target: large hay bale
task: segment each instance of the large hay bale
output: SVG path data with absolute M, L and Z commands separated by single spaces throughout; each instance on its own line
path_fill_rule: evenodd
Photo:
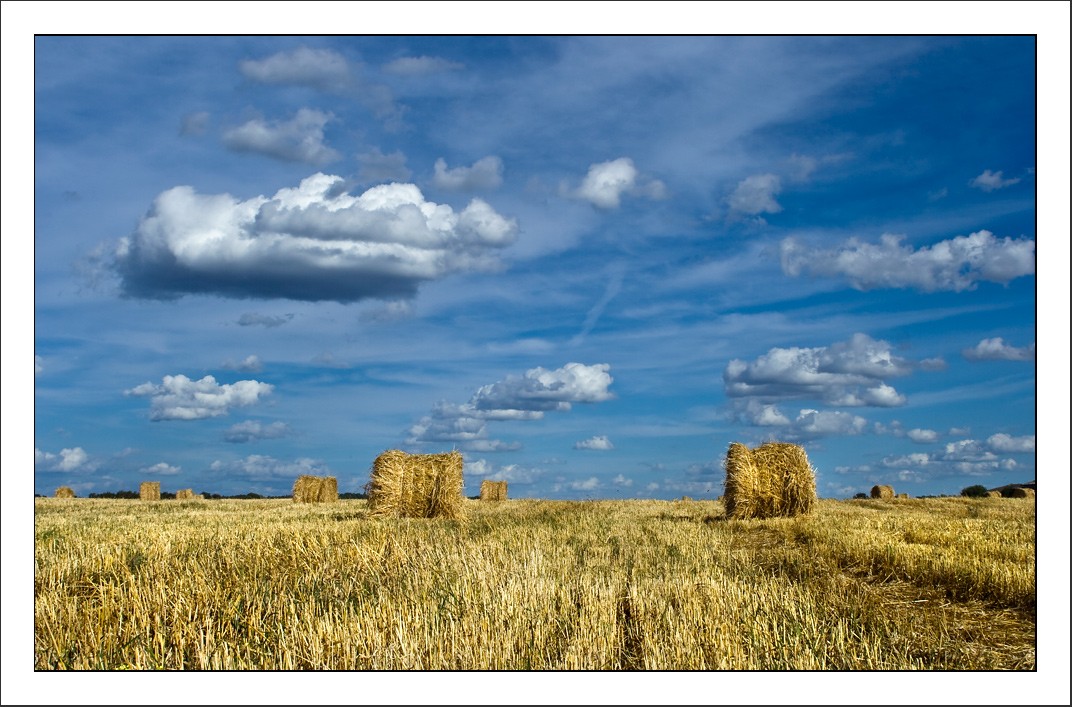
M 403 517 L 460 519 L 464 516 L 463 475 L 463 457 L 459 451 L 436 454 L 411 454 L 398 450 L 386 450 L 374 460 L 368 487 L 368 510 L 370 515 Z
M 56 489 L 54 496 L 56 498 L 75 498 L 76 496 L 74 491 L 69 487 L 65 486 L 61 486 Z
M 995 497 L 998 498 L 1002 497 L 1002 491 L 994 489 L 987 492 L 987 496 L 993 498 Z
M 893 499 L 896 495 L 892 486 L 886 485 L 876 485 L 871 488 L 870 495 L 872 499 Z
M 500 481 L 482 480 L 479 499 L 483 501 L 502 501 L 507 499 L 507 481 Z
M 192 489 L 181 489 L 176 492 L 175 496 L 176 500 L 190 500 L 195 498 L 195 495 Z
M 293 487 L 292 498 L 293 502 L 304 503 L 333 502 L 338 500 L 337 478 L 330 476 L 322 477 L 310 475 L 300 475 L 296 480 Z
M 1029 488 L 1014 486 L 1015 487 L 1010 487 L 1005 490 L 1003 495 L 1008 498 L 1035 498 L 1035 491 Z
M 150 501 L 157 501 L 161 499 L 160 488 L 160 481 L 147 482 L 147 481 L 140 484 L 139 496 L 141 500 Z
M 807 514 L 816 502 L 815 473 L 802 446 L 787 443 L 769 442 L 751 450 L 742 444 L 734 442 L 728 448 L 725 462 L 726 478 L 723 497 L 727 516 L 733 518 L 755 518 L 788 517 Z

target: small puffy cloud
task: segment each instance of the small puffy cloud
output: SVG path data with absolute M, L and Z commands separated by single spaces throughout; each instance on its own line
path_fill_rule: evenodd
M 406 166 L 406 157 L 400 150 L 386 155 L 377 148 L 373 148 L 370 151 L 356 155 L 360 165 L 357 177 L 358 181 L 363 184 L 369 183 L 400 182 L 408 180 L 412 173 Z
M 540 368 L 529 369 L 523 376 L 510 376 L 501 381 L 480 387 L 468 402 L 459 405 L 445 402 L 436 403 L 431 413 L 408 429 L 407 444 L 438 443 L 451 443 L 469 451 L 488 452 L 517 450 L 521 446 L 489 438 L 488 421 L 524 421 L 541 419 L 546 411 L 568 411 L 574 403 L 594 403 L 612 399 L 614 395 L 607 389 L 613 380 L 609 374 L 609 364 L 593 364 L 569 363 L 559 369 L 551 370 Z
M 241 361 L 236 363 L 232 361 L 225 361 L 222 368 L 243 372 L 258 372 L 262 370 L 262 364 L 259 358 L 255 355 L 250 355 Z
M 285 437 L 292 432 L 286 423 L 277 421 L 266 425 L 254 420 L 247 420 L 231 426 L 224 434 L 224 441 L 231 443 L 246 443 L 263 439 L 275 439 Z
M 884 378 L 907 375 L 912 367 L 909 362 L 893 354 L 889 342 L 871 339 L 867 334 L 857 333 L 850 340 L 825 347 L 805 348 L 774 348 L 752 362 L 734 359 L 728 363 L 723 375 L 726 392 L 732 398 L 749 398 L 768 403 L 783 399 L 804 398 L 819 400 L 838 406 L 864 406 L 889 407 L 903 405 L 906 399 L 885 382 Z M 766 410 L 764 424 L 779 424 L 772 410 Z
M 615 160 L 593 164 L 589 168 L 588 172 L 581 184 L 571 195 L 588 201 L 599 208 L 612 209 L 619 208 L 622 194 L 626 194 L 654 199 L 661 199 L 665 197 L 665 187 L 661 181 L 642 177 L 629 157 L 623 157 Z
M 762 174 L 750 176 L 740 182 L 728 199 L 729 208 L 733 213 L 755 216 L 764 213 L 777 213 L 783 209 L 774 198 L 781 190 L 781 179 L 775 174 Z
M 180 125 L 180 135 L 202 135 L 207 132 L 210 120 L 210 114 L 205 111 L 200 111 L 187 114 L 183 118 Z
M 382 67 L 385 73 L 401 76 L 414 76 L 429 75 L 464 69 L 463 64 L 439 57 L 419 56 L 417 57 L 401 57 L 386 64 Z
M 986 192 L 990 192 L 1019 183 L 1021 180 L 1018 178 L 1013 178 L 1005 179 L 1001 170 L 994 172 L 988 169 L 968 182 L 972 187 L 980 189 Z
M 566 485 L 570 490 L 590 491 L 599 489 L 602 485 L 597 477 L 592 476 L 586 479 L 568 482 Z
M 609 374 L 610 364 L 588 365 L 572 362 L 558 369 L 550 370 L 540 367 L 528 370 L 523 376 L 512 376 L 498 382 L 481 387 L 473 396 L 471 403 L 478 411 L 530 411 L 569 410 L 572 403 L 592 403 L 605 401 L 615 397 L 608 389 L 613 380 Z
M 308 108 L 301 108 L 291 121 L 269 122 L 259 119 L 253 119 L 224 133 L 223 142 L 229 149 L 239 152 L 257 153 L 285 161 L 306 163 L 320 167 L 341 158 L 340 153 L 324 144 L 324 127 L 332 118 L 331 114 Z
M 302 475 L 313 475 L 318 476 L 333 475 L 330 468 L 321 461 L 308 458 L 300 458 L 290 462 L 279 460 L 269 456 L 261 455 L 249 455 L 244 459 L 225 461 L 217 460 L 212 462 L 209 467 L 211 471 L 216 472 L 239 475 L 252 480 L 270 481 L 284 479 L 292 479 Z
M 611 450 L 615 447 L 606 435 L 597 435 L 585 440 L 576 442 L 573 446 L 574 449 L 583 450 Z
M 326 91 L 342 90 L 351 86 L 353 79 L 350 66 L 346 58 L 334 51 L 302 47 L 291 51 L 280 52 L 259 60 L 245 60 L 239 63 L 240 72 L 247 78 L 260 83 L 279 85 L 298 85 Z
M 258 196 L 241 202 L 229 195 L 202 195 L 183 185 L 160 193 L 132 236 L 120 239 L 113 257 L 126 296 L 169 299 L 194 292 L 241 298 L 255 297 L 348 302 L 369 298 L 396 299 L 413 297 L 419 284 L 455 273 L 498 268 L 495 252 L 515 241 L 518 224 L 499 215 L 486 202 L 475 198 L 459 213 L 449 206 L 426 201 L 416 185 L 394 183 L 371 188 L 358 197 L 345 193 L 342 177 L 318 173 L 303 180 L 297 188 L 280 189 L 273 197 Z
M 632 478 L 628 478 L 621 474 L 617 474 L 611 482 L 616 486 L 626 487 L 630 487 L 634 484 Z
M 268 328 L 272 328 L 281 326 L 293 319 L 294 314 L 290 313 L 275 316 L 256 313 L 243 313 L 239 318 L 237 323 L 241 326 L 262 326 Z
M 966 359 L 978 361 L 988 360 L 1033 361 L 1036 356 L 1036 348 L 1034 342 L 1027 346 L 1018 348 L 1013 346 L 1007 345 L 1001 337 L 982 339 L 974 348 L 962 350 L 962 354 Z
M 162 476 L 175 475 L 181 473 L 181 467 L 161 462 L 150 466 L 142 468 L 141 472 L 150 476 Z
M 998 456 L 994 451 L 1009 451 L 996 449 L 992 442 L 996 435 L 985 443 L 972 439 L 960 440 L 946 444 L 941 452 L 889 456 L 882 460 L 882 465 L 887 468 L 896 469 L 909 475 L 924 468 L 930 476 L 959 474 L 985 476 L 997 471 L 1013 471 L 1019 466 L 1015 460 Z M 1021 438 L 1013 442 L 1014 446 L 1021 443 L 1025 446 L 1027 438 Z M 1006 440 L 999 438 L 997 446 L 1001 446 Z
M 938 440 L 938 434 L 935 430 L 915 428 L 906 433 L 908 438 L 914 442 L 923 444 L 924 443 L 932 443 Z
M 990 450 L 1001 453 L 1034 453 L 1036 449 L 1035 442 L 1035 435 L 1016 437 L 1011 436 L 1005 433 L 998 433 L 991 436 L 987 439 L 987 445 Z
M 61 471 L 66 472 L 92 470 L 95 465 L 91 464 L 89 456 L 82 447 L 64 448 L 57 454 L 41 451 L 35 447 L 34 454 L 34 460 L 35 468 L 40 468 L 45 471 Z
M 773 405 L 761 405 L 749 400 L 749 404 L 739 407 L 737 411 L 738 418 L 751 425 L 778 428 L 777 433 L 780 438 L 799 441 L 834 436 L 853 436 L 861 434 L 866 430 L 867 422 L 865 418 L 840 411 L 821 411 L 813 409 L 801 409 L 795 419 L 791 419 Z
M 996 238 L 991 232 L 983 230 L 967 236 L 960 236 L 915 250 L 902 244 L 903 236 L 884 234 L 878 244 L 865 243 L 855 238 L 849 239 L 844 246 L 833 250 L 809 249 L 793 238 L 784 239 L 781 244 L 781 263 L 784 274 L 796 277 L 806 272 L 819 277 L 845 277 L 853 288 L 860 290 L 887 288 L 914 288 L 923 292 L 973 290 L 980 281 L 1007 283 L 1013 279 L 1035 273 L 1035 242 L 1030 239 Z
M 161 384 L 145 383 L 125 391 L 127 395 L 151 398 L 149 420 L 195 420 L 222 416 L 228 414 L 232 408 L 254 405 L 273 391 L 272 385 L 254 380 L 244 380 L 231 384 L 219 384 L 210 374 L 195 382 L 181 374 L 164 376 Z
M 441 158 L 436 160 L 434 167 L 433 185 L 438 188 L 450 191 L 469 191 L 497 189 L 502 183 L 503 164 L 498 156 L 487 156 L 477 161 L 470 167 L 459 167 L 448 169 L 445 161 Z

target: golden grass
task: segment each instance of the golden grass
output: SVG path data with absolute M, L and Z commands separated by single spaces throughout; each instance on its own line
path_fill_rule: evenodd
M 727 515 L 732 518 L 766 518 L 801 515 L 809 512 L 816 499 L 815 474 L 802 447 L 786 443 L 768 442 L 752 450 L 735 441 L 728 448 L 725 462 L 726 476 L 724 497 Z
M 153 501 L 157 501 L 161 499 L 160 488 L 160 482 L 149 482 L 147 481 L 140 484 L 139 496 L 140 500 Z
M 368 491 L 368 507 L 370 515 L 418 518 L 435 518 L 462 519 L 465 514 L 463 490 L 463 457 L 459 451 L 437 454 L 411 454 L 398 450 L 387 450 L 374 460 Z
M 483 501 L 502 501 L 507 499 L 507 481 L 494 481 L 484 479 L 481 484 L 479 498 Z
M 986 499 L 911 499 L 897 505 L 819 500 L 808 516 L 729 521 L 716 501 L 514 501 L 507 505 L 466 501 L 469 523 L 385 517 L 370 523 L 365 500 L 306 506 L 279 500 L 223 500 L 209 504 L 139 504 L 121 500 L 87 499 L 77 504 L 35 498 L 34 665 L 36 670 L 202 669 L 217 670 L 817 670 L 1034 671 L 1035 667 L 1034 503 L 993 503 Z

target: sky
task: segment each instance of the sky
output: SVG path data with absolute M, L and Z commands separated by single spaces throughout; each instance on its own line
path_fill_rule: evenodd
M 477 494 L 482 479 L 507 480 L 511 498 L 714 498 L 722 494 L 728 444 L 786 441 L 805 447 L 823 498 L 847 498 L 883 483 L 916 497 L 1035 480 L 1068 498 L 1068 6 L 1064 3 L 987 3 L 966 16 L 952 3 L 836 4 L 724 3 L 697 23 L 694 3 L 620 4 L 611 16 L 594 3 L 542 4 L 386 3 L 364 6 L 356 35 L 338 36 L 331 3 L 268 4 L 255 17 L 231 3 L 137 5 L 4 3 L 3 195 L 3 475 L 7 499 L 71 486 L 81 497 L 159 480 L 163 490 L 286 496 L 298 474 L 334 475 L 342 492 L 361 492 L 381 451 L 463 452 L 466 494 Z M 1040 587 L 1049 583 L 1058 564 L 1040 564 Z M 32 338 L 34 375 L 26 374 Z
M 819 497 L 849 497 L 883 483 L 916 497 L 1036 480 L 1037 148 L 1036 38 L 1032 36 L 352 36 L 38 36 L 34 43 L 34 492 L 47 495 L 63 484 L 82 496 L 159 480 L 164 491 L 287 495 L 299 474 L 335 475 L 341 492 L 361 492 L 381 451 L 463 452 L 465 493 L 476 494 L 483 479 L 506 480 L 513 498 L 716 498 L 723 491 L 725 452 L 731 442 L 801 444 L 815 469 Z

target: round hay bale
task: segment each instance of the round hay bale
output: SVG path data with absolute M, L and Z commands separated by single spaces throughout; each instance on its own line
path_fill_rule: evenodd
M 906 499 L 910 498 L 909 494 L 907 493 L 898 493 L 896 497 L 896 498 L 901 499 Z
M 62 486 L 57 488 L 54 494 L 54 498 L 59 498 L 72 499 L 76 497 L 75 492 L 70 487 Z
M 751 451 L 742 444 L 734 442 L 728 448 L 725 461 L 726 479 L 723 497 L 727 516 L 733 518 L 757 518 L 786 517 L 806 514 L 811 510 L 816 500 L 815 473 L 802 446 L 786 443 L 768 442 Z
M 988 491 L 987 496 L 993 498 L 998 498 L 1002 497 L 1002 494 L 1000 490 L 992 490 Z
M 893 487 L 888 485 L 876 485 L 871 488 L 870 495 L 872 499 L 892 499 L 896 496 Z
M 1009 498 L 1035 498 L 1035 491 L 1032 489 L 1024 487 L 1018 487 L 1014 486 L 1007 489 L 1004 495 Z

